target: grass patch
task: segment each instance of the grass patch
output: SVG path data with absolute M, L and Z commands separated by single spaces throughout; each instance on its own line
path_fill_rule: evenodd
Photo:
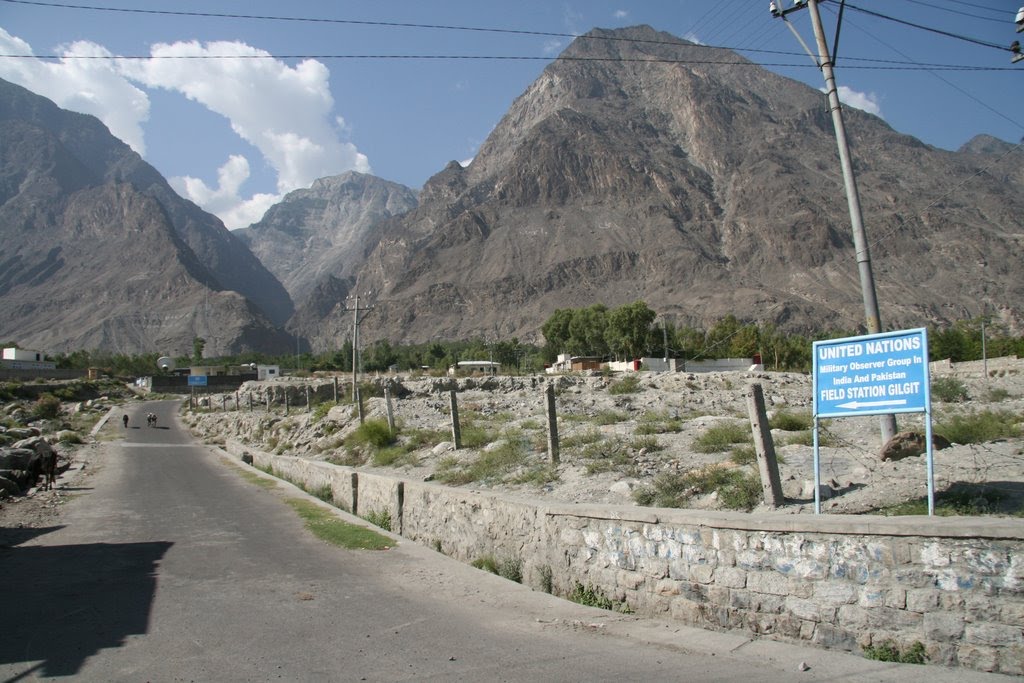
M 1009 391 L 1000 387 L 998 388 L 990 388 L 985 395 L 985 401 L 991 403 L 1001 402 L 1007 400 L 1010 396 Z
M 484 555 L 472 561 L 471 564 L 474 568 L 480 569 L 518 583 L 522 583 L 522 562 L 517 558 L 506 558 L 499 560 L 491 555 Z
M 752 443 L 752 434 L 749 426 L 741 423 L 724 423 L 709 428 L 694 440 L 693 447 L 697 452 L 706 453 L 722 452 L 729 451 L 734 444 L 741 444 Z
M 771 429 L 778 429 L 784 431 L 801 431 L 810 430 L 813 426 L 813 417 L 808 413 L 795 413 L 784 410 L 780 410 L 769 421 L 769 425 Z
M 83 438 L 76 432 L 65 432 L 60 435 L 59 442 L 60 443 L 68 445 L 72 445 L 83 444 L 84 442 Z
M 666 433 L 677 433 L 682 431 L 683 425 L 682 420 L 676 417 L 670 417 L 667 413 L 652 411 L 643 414 L 639 419 L 635 434 L 640 435 L 646 435 Z
M 610 410 L 602 410 L 596 414 L 594 421 L 599 425 L 606 426 L 623 422 L 629 419 L 628 415 L 620 411 Z
M 418 462 L 418 458 L 412 453 L 408 445 L 396 445 L 376 450 L 371 456 L 370 461 L 374 466 L 385 467 L 399 467 L 405 465 L 415 466 Z
M 630 374 L 625 376 L 619 380 L 612 382 L 608 388 L 608 393 L 612 395 L 619 395 L 636 393 L 641 391 L 639 378 L 634 374 Z
M 1006 514 L 1019 517 L 1024 516 L 1024 508 L 1020 500 L 1013 498 L 994 488 L 988 488 L 984 485 L 963 484 L 955 485 L 946 491 L 935 493 L 935 516 L 978 516 L 1000 514 Z M 928 515 L 928 505 L 926 496 L 872 511 L 872 514 L 892 516 Z
M 390 539 L 364 527 L 348 523 L 338 518 L 330 511 L 308 500 L 289 497 L 285 502 L 295 510 L 304 521 L 308 529 L 317 537 L 333 545 L 349 549 L 383 550 L 391 547 L 393 543 Z
M 939 422 L 932 428 L 935 433 L 940 434 L 953 443 L 964 444 L 984 443 L 998 439 L 1019 437 L 1022 431 L 1020 426 L 1021 416 L 1008 411 L 998 411 L 987 410 L 961 415 L 954 415 Z
M 387 531 L 391 531 L 391 515 L 389 511 L 381 509 L 371 510 L 359 517 L 378 527 Z
M 313 409 L 311 418 L 313 422 L 317 422 L 323 419 L 328 414 L 330 410 L 336 404 L 329 402 L 317 404 Z
M 577 581 L 575 582 L 572 590 L 567 597 L 571 601 L 583 605 L 623 613 L 630 613 L 631 611 L 625 603 L 616 602 L 608 598 L 596 587 L 589 585 L 585 585 Z
M 231 466 L 245 479 L 249 482 L 265 489 L 277 488 L 277 482 L 278 481 L 262 477 L 249 470 L 233 465 Z M 260 469 L 270 474 L 273 473 Z
M 498 437 L 498 431 L 481 425 L 471 421 L 465 421 L 465 423 L 460 425 L 461 446 L 465 448 L 480 448 L 494 442 Z
M 630 444 L 631 448 L 638 451 L 643 450 L 649 452 L 655 452 L 663 450 L 664 446 L 660 444 L 656 437 L 652 435 L 635 436 Z
M 964 383 L 960 380 L 954 377 L 946 377 L 934 378 L 931 383 L 931 394 L 932 398 L 944 402 L 961 402 L 965 401 L 969 398 L 967 389 Z
M 585 446 L 599 441 L 604 438 L 603 434 L 595 428 L 591 428 L 584 431 L 568 435 L 560 439 L 560 446 L 564 449 L 570 449 Z
M 612 471 L 622 471 L 626 473 L 632 473 L 634 465 L 629 449 L 622 439 L 614 437 L 588 444 L 581 450 L 580 457 L 587 461 L 586 470 L 588 474 L 595 474 Z
M 864 647 L 863 652 L 865 657 L 872 660 L 908 664 L 924 664 L 928 661 L 924 645 L 920 642 L 916 641 L 903 650 L 889 641 L 875 646 Z
M 532 418 L 524 419 L 520 424 L 520 428 L 527 430 L 539 430 L 546 429 L 546 425 L 540 421 Z
M 652 486 L 638 489 L 634 492 L 634 498 L 638 504 L 645 506 L 683 508 L 693 497 L 717 492 L 721 506 L 729 509 L 749 511 L 762 501 L 762 492 L 759 477 L 754 473 L 744 468 L 727 468 L 711 466 L 682 473 L 664 473 L 656 477 Z
M 482 452 L 469 462 L 462 462 L 457 456 L 450 456 L 440 460 L 434 476 L 443 483 L 458 485 L 479 481 L 502 481 L 504 477 L 525 464 L 527 460 L 528 448 L 527 442 L 519 436 L 513 435 L 501 444 L 489 450 Z

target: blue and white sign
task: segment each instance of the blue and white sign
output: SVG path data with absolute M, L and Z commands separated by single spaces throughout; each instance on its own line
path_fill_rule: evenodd
M 207 376 L 205 375 L 188 375 L 188 386 L 208 386 Z
M 927 332 L 924 328 L 823 341 L 813 343 L 814 414 L 818 417 L 838 417 L 915 412 L 929 412 L 929 385 Z

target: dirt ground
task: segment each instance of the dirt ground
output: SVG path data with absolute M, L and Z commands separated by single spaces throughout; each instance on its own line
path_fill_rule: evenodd
M 526 443 L 527 455 L 506 469 L 488 470 L 486 476 L 462 485 L 469 489 L 503 491 L 527 498 L 567 502 L 636 505 L 634 491 L 651 486 L 659 475 L 710 466 L 734 467 L 730 450 L 706 453 L 695 447 L 703 434 L 719 425 L 737 425 L 750 434 L 747 394 L 751 382 L 762 386 L 770 418 L 781 412 L 811 421 L 811 377 L 797 373 L 638 373 L 635 392 L 615 393 L 621 377 L 587 376 L 468 378 L 459 380 L 458 409 L 465 439 L 467 424 L 491 442 L 477 447 L 452 450 L 449 381 L 441 378 L 395 378 L 393 409 L 402 444 L 418 438 L 425 442 L 383 468 L 361 463 L 360 468 L 423 480 L 442 480 L 444 471 L 467 470 L 483 460 L 500 458 L 510 441 Z M 879 459 L 881 444 L 879 417 L 822 420 L 820 462 L 824 512 L 863 513 L 927 496 L 926 456 L 884 462 Z M 358 425 L 352 405 L 337 406 L 324 415 L 305 412 L 304 406 L 288 414 L 256 411 L 198 413 L 186 418 L 196 435 L 209 441 L 240 440 L 267 451 L 357 465 L 358 461 L 342 442 Z M 1020 511 L 1024 505 L 1024 438 L 1011 438 L 934 450 L 935 491 L 955 489 L 981 504 L 973 509 L 994 513 Z M 936 431 L 953 416 L 994 410 L 1024 422 L 1024 361 L 1007 360 L 984 376 L 978 364 L 965 364 L 932 376 L 956 379 L 967 391 L 967 400 L 948 403 L 933 401 L 932 421 Z M 793 514 L 813 512 L 814 474 L 811 430 L 772 430 L 787 504 L 778 511 Z M 561 462 L 553 472 L 547 468 L 545 385 L 555 383 Z M 365 401 L 366 418 L 384 419 L 387 404 L 379 397 Z M 924 414 L 897 416 L 901 430 L 924 430 Z M 694 495 L 687 507 L 721 508 L 717 494 Z M 242 387 L 258 393 L 283 382 Z M 253 400 L 264 406 L 262 393 Z
M 403 444 L 418 434 L 423 443 L 417 448 L 409 444 L 389 467 L 362 464 L 360 468 L 420 480 L 438 479 L 446 467 L 467 468 L 512 440 L 528 443 L 527 454 L 516 465 L 462 485 L 469 489 L 502 491 L 520 497 L 562 502 L 636 505 L 635 491 L 651 486 L 659 475 L 710 466 L 735 467 L 730 451 L 698 452 L 696 442 L 710 429 L 728 423 L 750 429 L 746 396 L 750 383 L 761 383 L 770 417 L 782 412 L 808 419 L 811 409 L 811 378 L 800 373 L 638 373 L 636 392 L 616 394 L 613 388 L 620 377 L 589 376 L 470 378 L 459 380 L 458 405 L 461 423 L 489 435 L 490 443 L 457 451 L 452 448 L 449 381 L 442 378 L 397 378 L 393 408 Z M 883 462 L 878 458 L 881 444 L 878 417 L 823 421 L 819 437 L 828 444 L 819 449 L 824 513 L 865 513 L 927 496 L 925 456 Z M 352 461 L 343 442 L 360 424 L 350 403 L 322 411 L 275 411 L 183 411 L 183 418 L 197 436 L 213 445 L 234 438 L 268 451 L 339 462 Z M 1020 514 L 1024 507 L 1024 438 L 1005 438 L 978 444 L 957 444 L 934 452 L 935 491 L 961 490 L 983 502 L 982 512 Z M 108 425 L 80 445 L 59 447 L 62 471 L 55 491 L 30 490 L 26 495 L 0 499 L 0 546 L 16 541 L 20 528 L 52 525 L 69 499 L 88 490 L 88 474 L 102 465 L 108 439 L 117 438 L 117 430 Z M 1024 422 L 1024 361 L 1013 361 L 993 370 L 987 378 L 970 363 L 932 376 L 954 378 L 966 388 L 968 400 L 949 403 L 933 401 L 933 424 L 938 434 L 951 416 L 998 410 Z M 773 432 L 786 502 L 778 513 L 813 514 L 813 451 L 808 430 Z M 557 468 L 547 468 L 544 388 L 550 382 L 556 386 L 561 459 Z M 263 405 L 262 392 L 298 381 L 248 384 L 241 391 L 254 391 L 256 406 Z M 386 417 L 386 401 L 378 397 L 366 400 L 365 413 L 369 419 Z M 723 507 L 715 494 L 694 495 L 688 507 L 711 509 Z M 899 429 L 923 429 L 924 415 L 901 415 Z

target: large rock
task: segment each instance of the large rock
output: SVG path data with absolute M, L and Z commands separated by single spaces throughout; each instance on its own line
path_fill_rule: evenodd
M 880 460 L 885 461 L 896 461 L 911 457 L 916 457 L 926 452 L 927 441 L 925 435 L 919 432 L 905 431 L 897 434 L 884 445 L 880 453 Z M 933 450 L 941 450 L 950 446 L 950 442 L 940 435 L 933 434 L 932 442 Z

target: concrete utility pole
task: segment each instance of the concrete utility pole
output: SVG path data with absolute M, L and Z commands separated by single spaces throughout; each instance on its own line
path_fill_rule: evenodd
M 359 300 L 359 294 L 354 295 L 354 308 L 345 308 L 354 312 L 353 321 L 352 348 L 352 400 L 356 401 L 356 388 L 358 381 L 358 370 L 359 352 L 358 329 L 361 321 L 360 316 L 360 311 L 368 311 L 372 309 L 372 306 L 365 306 L 360 309 Z
M 863 223 L 859 195 L 850 154 L 833 68 L 832 56 L 830 56 L 818 7 L 818 0 L 807 0 L 806 5 L 810 13 L 819 55 L 809 54 L 821 70 L 825 81 L 829 109 L 832 116 L 845 187 L 859 272 L 868 333 L 875 334 L 883 331 L 876 294 L 869 250 Z M 882 445 L 886 444 L 897 432 L 895 415 L 883 415 L 880 419 Z M 777 14 L 785 20 L 785 15 L 802 7 L 797 6 Z M 787 20 L 787 24 L 802 45 L 802 40 Z

